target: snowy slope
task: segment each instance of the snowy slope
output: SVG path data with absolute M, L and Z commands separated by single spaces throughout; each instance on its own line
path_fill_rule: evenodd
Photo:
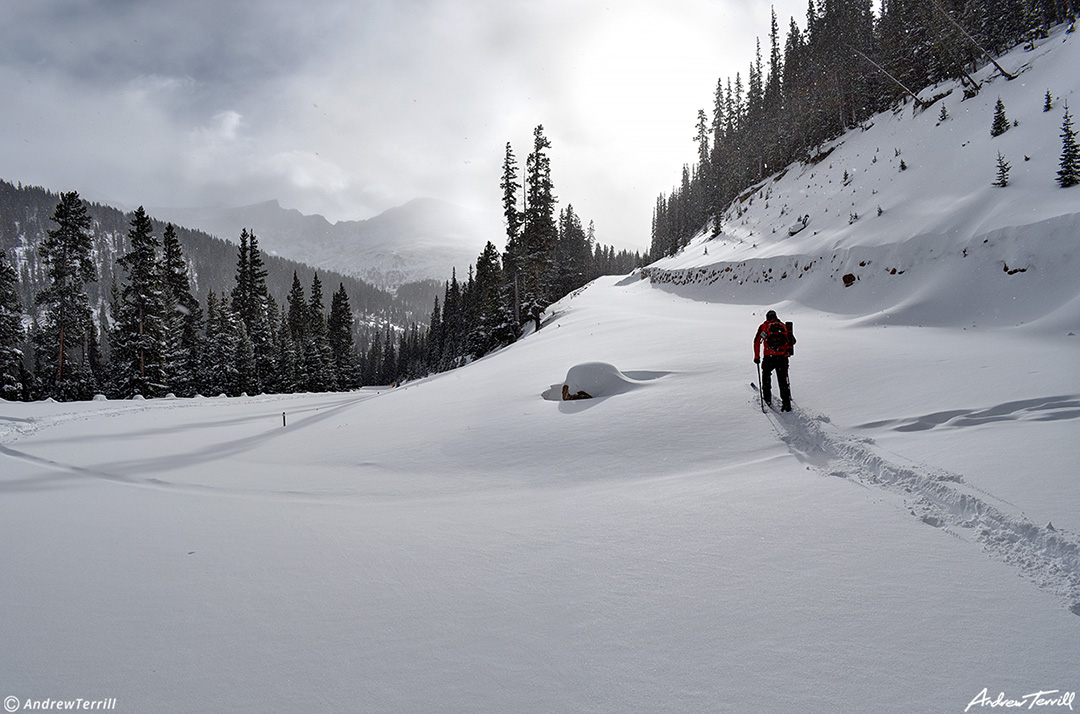
M 1065 102 L 1078 107 L 1076 67 L 1080 66 L 1080 47 L 1074 37 L 1060 30 L 1030 51 L 1018 47 L 999 62 L 1018 78 L 1008 82 L 990 65 L 975 75 L 984 85 L 978 96 L 965 100 L 959 82 L 926 89 L 923 99 L 946 95 L 920 113 L 910 103 L 874 117 L 862 127 L 821 148 L 819 163 L 796 164 L 765 180 L 727 212 L 721 236 L 710 241 L 705 233 L 677 256 L 660 261 L 656 267 L 671 271 L 695 270 L 695 275 L 675 273 L 656 277 L 666 282 L 709 284 L 717 297 L 749 303 L 787 299 L 888 324 L 988 325 L 1009 326 L 1043 317 L 1056 332 L 1080 327 L 1077 281 L 1077 236 L 1080 232 L 1080 197 L 1075 190 L 1060 189 L 1055 181 L 1061 149 L 1061 125 Z M 996 138 L 989 135 L 995 101 L 1000 96 L 1015 127 Z M 1011 165 L 1008 187 L 993 186 L 999 151 Z M 1042 111 L 1046 90 L 1054 96 L 1054 109 Z M 845 274 L 859 281 L 846 291 L 840 288 Z M 788 232 L 806 217 L 805 228 L 792 235 Z M 950 118 L 939 119 L 943 104 Z
M 1042 346 L 1052 361 L 1032 369 L 1025 342 L 1012 350 L 1008 338 L 908 328 L 870 331 L 826 315 L 793 312 L 802 328 L 794 414 L 763 416 L 750 389 L 749 311 L 670 296 L 637 279 L 623 285 L 610 279 L 565 302 L 544 330 L 510 349 L 462 369 L 392 391 L 338 395 L 6 406 L 0 520 L 4 542 L 0 596 L 7 613 L 0 686 L 20 697 L 116 696 L 126 710 L 519 711 L 835 711 L 852 702 L 885 702 L 884 711 L 959 711 L 987 685 L 1014 694 L 1076 686 L 1080 619 L 1067 609 L 1077 596 L 1075 441 L 1080 382 L 1060 365 L 1076 363 L 1077 347 L 1062 339 Z M 594 360 L 618 366 L 634 387 L 586 402 L 551 402 L 540 395 L 574 367 Z M 1055 402 L 999 408 L 1000 420 L 906 431 L 895 426 L 949 408 L 992 410 L 1015 397 L 1061 393 L 1073 395 Z M 968 384 L 909 365 L 953 358 L 985 347 L 987 372 L 1016 375 L 1009 385 Z M 894 377 L 869 400 L 851 400 L 847 385 L 866 379 L 884 337 L 886 356 L 873 364 Z M 1024 445 L 1026 468 L 967 452 L 1006 442 Z M 930 499 L 950 492 L 976 495 L 972 512 L 955 514 Z M 881 464 L 913 471 L 911 493 L 877 476 Z M 1062 540 L 1055 546 L 1039 526 L 1052 517 Z
M 1047 85 L 1074 92 L 1075 40 L 1057 35 L 1035 53 L 1010 55 L 1014 66 L 1045 55 L 1014 84 L 995 79 L 980 97 L 949 108 L 958 144 L 922 154 L 919 145 L 939 140 L 936 112 L 878 117 L 869 131 L 853 133 L 814 169 L 793 168 L 728 224 L 725 236 L 690 248 L 641 275 L 603 279 L 554 306 L 542 331 L 466 367 L 392 390 L 274 397 L 0 405 L 0 601 L 3 605 L 0 694 L 27 700 L 117 698 L 116 711 L 639 712 L 955 712 L 988 710 L 987 701 L 1080 689 L 1080 486 L 1076 474 L 1080 404 L 1075 197 L 1039 171 L 1005 189 L 989 188 L 997 151 L 987 131 L 997 90 L 1021 123 L 1002 138 L 1021 142 L 1035 123 L 1006 92 L 1028 80 L 1033 107 Z M 768 306 L 794 321 L 799 340 L 792 366 L 794 413 L 759 412 L 750 339 Z M 877 164 L 853 165 L 884 207 L 849 223 L 847 196 L 822 191 L 854 144 L 886 131 L 900 143 L 909 171 L 875 174 Z M 979 144 L 987 132 L 985 173 L 968 179 L 950 158 Z M 597 398 L 567 402 L 550 400 L 564 382 Z M 787 238 L 787 212 L 812 215 L 805 231 Z

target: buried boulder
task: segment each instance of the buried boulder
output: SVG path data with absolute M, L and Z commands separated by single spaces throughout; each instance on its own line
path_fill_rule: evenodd
M 648 379 L 654 379 L 664 373 L 632 373 L 634 377 L 627 375 L 611 364 L 602 362 L 588 362 L 571 367 L 562 383 L 553 385 L 542 394 L 544 398 L 551 401 L 567 401 L 606 397 L 626 392 L 644 385 Z

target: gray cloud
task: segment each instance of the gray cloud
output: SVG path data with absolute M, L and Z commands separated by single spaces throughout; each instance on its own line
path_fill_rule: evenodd
M 362 218 L 421 195 L 433 195 L 499 213 L 499 169 L 505 142 L 511 141 L 523 165 L 535 124 L 543 123 L 551 140 L 557 194 L 586 220 L 594 219 L 602 241 L 645 249 L 655 196 L 675 184 L 683 161 L 693 161 L 692 135 L 696 109 L 710 107 L 716 78 L 747 71 L 756 35 L 767 39 L 769 4 L 710 0 L 624 0 L 618 4 L 557 0 L 538 3 L 500 0 L 306 0 L 198 0 L 169 4 L 120 0 L 39 0 L 0 7 L 0 94 L 7 99 L 0 120 L 0 176 L 134 205 L 242 204 L 276 197 L 288 206 L 338 219 Z M 778 5 L 782 28 L 804 5 L 791 0 L 789 11 Z

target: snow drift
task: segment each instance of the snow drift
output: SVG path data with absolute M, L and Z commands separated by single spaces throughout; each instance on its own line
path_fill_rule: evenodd
M 542 394 L 544 398 L 551 401 L 566 401 L 566 393 L 577 399 L 590 398 L 603 398 L 627 392 L 644 386 L 651 380 L 663 376 L 662 372 L 635 372 L 628 374 L 622 372 L 613 365 L 602 362 L 587 362 L 570 368 L 563 382 L 553 385 Z

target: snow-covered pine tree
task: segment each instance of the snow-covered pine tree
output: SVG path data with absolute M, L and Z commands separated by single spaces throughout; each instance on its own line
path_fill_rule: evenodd
M 1051 93 L 1048 88 L 1045 95 L 1043 108 L 1043 112 L 1049 112 L 1053 107 L 1053 101 Z
M 316 272 L 313 279 L 310 301 L 307 310 L 307 338 L 304 343 L 304 357 L 308 372 L 308 390 L 315 392 L 331 391 L 337 388 L 334 370 L 334 360 L 327 333 L 326 319 L 321 280 Z
M 990 133 L 992 137 L 996 137 L 1006 132 L 1011 127 L 1006 116 L 1004 104 L 999 96 L 995 105 L 994 116 Z
M 398 362 L 398 354 L 392 325 L 388 322 L 386 326 L 386 330 L 382 345 L 383 351 L 379 368 L 378 384 L 388 385 L 394 383 L 400 373 Z
M 300 359 L 297 346 L 289 329 L 287 315 L 283 314 L 279 323 L 276 344 L 276 360 L 277 368 L 274 376 L 273 389 L 278 393 L 294 393 L 301 390 L 304 382 L 304 377 L 301 370 Z
M 434 314 L 429 338 L 430 352 L 434 360 L 431 366 L 432 370 L 437 372 L 451 369 L 459 365 L 467 353 L 467 327 L 463 308 L 462 291 L 454 268 L 451 280 L 445 284 L 440 320 L 436 323 Z
M 292 286 L 287 297 L 287 316 L 286 321 L 291 337 L 296 345 L 301 346 L 307 334 L 307 321 L 308 315 L 307 302 L 304 290 L 296 272 L 294 271 Z
M 63 193 L 50 219 L 58 226 L 49 230 L 37 249 L 46 267 L 51 284 L 35 296 L 35 304 L 42 308 L 33 336 L 35 351 L 35 391 L 38 396 L 66 400 L 91 398 L 98 389 L 89 361 L 89 344 L 92 325 L 90 305 L 84 284 L 96 281 L 96 272 L 91 258 L 92 242 L 89 230 L 92 224 L 85 205 L 76 191 Z
M 555 264 L 556 280 L 554 297 L 561 297 L 584 285 L 589 279 L 592 249 L 580 219 L 574 211 L 573 206 L 569 205 L 560 214 L 555 255 Z
M 115 382 L 114 390 L 119 397 L 127 398 L 137 394 L 147 397 L 163 396 L 170 388 L 165 383 L 164 365 L 165 339 L 165 291 L 157 254 L 159 242 L 153 235 L 153 225 L 141 205 L 132 216 L 128 233 L 129 251 L 116 261 L 127 271 L 127 283 L 121 286 L 114 325 L 110 335 L 112 346 L 112 371 Z
M 1080 184 L 1080 151 L 1077 144 L 1076 135 L 1067 102 L 1066 101 L 1061 134 L 1063 145 L 1060 161 L 1060 168 L 1057 173 L 1059 186 L 1066 188 Z
M 173 224 L 168 224 L 164 230 L 162 240 L 163 253 L 161 262 L 165 299 L 165 340 L 164 363 L 165 381 L 176 395 L 188 397 L 193 396 L 198 390 L 197 382 L 203 327 L 203 310 L 191 291 L 187 264 Z
M 426 341 L 427 345 L 427 371 L 432 372 L 441 372 L 443 335 L 444 330 L 441 303 L 438 295 L 436 295 L 429 323 Z M 364 364 L 364 384 L 373 384 L 375 377 L 375 371 L 371 361 L 371 353 L 377 350 L 370 344 Z M 513 335 L 517 335 L 517 326 L 515 322 Z M 373 338 L 373 342 L 379 338 L 377 332 Z
M 255 350 L 244 321 L 237 314 L 236 319 L 236 361 L 237 389 L 240 394 L 249 395 L 261 392 L 255 366 Z
M 541 124 L 534 129 L 533 150 L 526 161 L 526 194 L 525 221 L 522 234 L 522 250 L 520 258 L 515 258 L 521 277 L 521 294 L 522 316 L 531 318 L 539 330 L 542 312 L 552 301 L 553 265 L 552 259 L 557 236 L 555 213 L 556 198 L 551 177 L 550 159 L 546 151 L 552 147 Z
M 333 294 L 327 326 L 327 336 L 333 356 L 336 381 L 340 389 L 353 389 L 360 386 L 360 375 L 353 333 L 354 320 L 348 296 L 343 283 L 339 283 L 339 289 Z
M 256 235 L 245 228 L 241 232 L 236 274 L 236 283 L 231 294 L 232 308 L 244 326 L 247 335 L 251 343 L 252 353 L 251 374 L 243 389 L 251 393 L 261 393 L 268 388 L 276 370 L 274 338 L 270 323 L 270 300 L 266 282 L 267 275 Z
M 476 261 L 476 267 L 473 292 L 477 313 L 469 335 L 469 348 L 472 355 L 479 358 L 501 344 L 508 344 L 513 338 L 512 334 L 505 331 L 505 324 L 512 321 L 512 314 L 508 315 L 504 306 L 502 289 L 503 277 L 498 250 L 490 240 Z
M 207 396 L 217 396 L 221 394 L 233 396 L 239 395 L 239 377 L 237 367 L 238 336 L 237 325 L 238 321 L 232 311 L 228 301 L 223 295 L 220 299 L 212 289 L 207 300 L 206 339 L 201 361 L 200 381 Z
M 1011 168 L 1009 164 L 1001 153 L 997 152 L 997 171 L 996 180 L 991 184 L 1003 188 L 1008 186 L 1009 180 L 1009 172 Z
M 15 269 L 8 262 L 4 251 L 0 248 L 0 399 L 14 401 L 24 399 L 24 371 L 21 344 L 23 339 L 22 318 L 22 311 L 16 288 L 18 280 Z

